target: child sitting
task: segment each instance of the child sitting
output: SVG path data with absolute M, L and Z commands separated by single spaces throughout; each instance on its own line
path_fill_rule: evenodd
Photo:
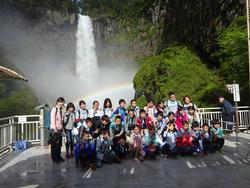
M 153 126 L 153 122 L 149 116 L 147 116 L 146 111 L 142 109 L 140 111 L 140 116 L 136 119 L 136 123 L 138 127 L 139 125 L 140 129 L 145 130 L 143 129 L 148 129 Z
M 102 132 L 100 138 L 97 139 L 96 149 L 97 155 L 96 164 L 97 168 L 100 168 L 103 164 L 104 163 L 112 164 L 113 160 L 115 156 L 115 154 L 113 150 L 112 149 L 113 143 L 109 136 L 108 132 Z
M 144 150 L 147 156 L 151 159 L 155 159 L 159 160 L 160 159 L 158 155 L 160 150 L 160 146 L 161 142 L 159 138 L 155 132 L 155 130 L 153 126 L 149 128 L 148 132 L 146 132 L 144 138 L 143 136 L 143 140 L 145 147 L 144 145 Z
M 140 133 L 140 129 L 137 125 L 136 127 L 135 125 L 134 130 L 131 136 L 130 137 L 130 141 L 132 154 L 134 156 L 134 160 L 137 162 L 142 162 L 144 161 L 144 157 L 145 153 L 143 149 L 142 142 L 142 138 Z
M 189 123 L 187 121 L 183 121 L 183 127 L 179 130 L 178 135 L 176 139 L 176 143 L 178 151 L 181 155 L 192 154 L 195 152 L 196 152 L 196 147 L 192 142 L 192 137 L 191 133 L 189 129 Z
M 203 127 L 202 138 L 202 142 L 204 151 L 204 155 L 207 155 L 208 152 L 214 153 L 217 149 L 218 148 L 216 143 L 214 143 L 214 135 L 211 131 L 210 126 L 209 128 L 208 124 L 204 124 Z
M 128 117 L 127 115 L 126 120 L 125 131 L 127 136 L 129 137 L 132 133 L 132 130 L 133 132 L 135 125 L 136 127 L 136 117 L 133 110 L 129 109 L 131 110 L 128 110 Z
M 78 168 L 80 164 L 81 169 L 82 167 L 83 169 L 86 165 L 93 169 L 95 169 L 95 155 L 96 157 L 95 147 L 94 143 L 91 142 L 90 136 L 88 132 L 87 131 L 83 131 L 81 139 L 76 145 L 74 151 L 76 167 Z
M 224 140 L 224 134 L 222 129 L 220 125 L 220 122 L 217 120 L 213 120 L 212 123 L 213 126 L 212 131 L 213 132 L 215 136 L 215 140 L 214 140 L 217 145 L 217 146 L 219 150 L 222 149 L 223 146 L 225 141 Z
M 158 136 L 161 138 L 161 134 L 163 130 L 166 126 L 165 122 L 163 118 L 163 113 L 162 112 L 158 112 L 157 115 L 157 120 L 155 126 L 156 124 L 156 128 Z
M 167 158 L 169 156 L 175 156 L 177 155 L 176 140 L 178 133 L 176 128 L 175 127 L 174 123 L 170 123 L 171 124 L 167 124 L 169 125 L 165 127 L 162 133 L 163 143 L 162 149 L 162 153 L 164 156 L 164 158 Z
M 109 133 L 110 124 L 110 120 L 108 116 L 107 115 L 103 115 L 101 118 L 101 124 L 99 128 L 100 130 L 100 132 L 107 132 L 108 131 Z
M 113 122 L 110 126 L 110 137 L 113 141 L 113 148 L 115 152 L 115 161 L 119 163 L 121 162 L 121 159 L 125 157 L 125 152 L 126 154 L 125 148 L 126 138 L 124 128 L 125 130 L 124 125 L 120 116 L 119 115 L 115 117 L 114 124 Z
M 184 121 L 188 121 L 187 115 L 186 114 L 184 110 L 183 111 L 183 107 L 179 106 L 177 111 L 175 115 L 176 119 L 175 124 L 177 125 L 177 129 L 180 130 L 182 127 Z
M 199 153 L 202 153 L 203 151 L 203 147 L 201 134 L 202 134 L 201 132 L 199 123 L 196 121 L 195 120 L 192 124 L 192 128 L 191 132 L 192 138 L 192 142 L 196 147 L 197 149 L 195 150 Z
M 175 123 L 175 113 L 173 112 L 169 112 L 166 119 L 166 123 L 167 125 L 171 123 Z

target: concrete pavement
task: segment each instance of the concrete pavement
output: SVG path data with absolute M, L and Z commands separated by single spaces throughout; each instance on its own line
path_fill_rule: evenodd
M 130 159 L 126 160 L 121 164 L 106 165 L 102 168 L 95 171 L 87 169 L 84 170 L 75 168 L 73 158 L 61 164 L 53 164 L 50 159 L 49 148 L 34 147 L 27 150 L 22 153 L 2 167 L 0 169 L 0 187 L 77 187 L 106 187 L 110 188 L 121 187 L 155 187 L 159 188 L 174 187 L 187 187 L 191 188 L 196 187 L 216 187 L 220 188 L 225 187 L 229 188 L 232 187 L 246 188 L 250 187 L 250 158 L 246 155 L 250 139 L 250 135 L 244 134 L 239 136 L 242 140 L 240 154 L 235 154 L 235 150 L 234 135 L 227 138 L 223 152 L 219 153 L 211 154 L 203 158 L 187 157 L 179 157 L 176 159 L 171 159 L 156 161 L 146 161 L 143 163 L 137 163 Z

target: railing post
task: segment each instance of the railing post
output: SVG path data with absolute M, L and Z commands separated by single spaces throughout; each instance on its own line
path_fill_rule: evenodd
M 41 139 L 40 137 L 41 142 L 41 146 L 44 146 L 45 141 L 44 128 L 44 109 L 42 108 L 41 107 L 39 120 L 40 126 L 40 133 Z

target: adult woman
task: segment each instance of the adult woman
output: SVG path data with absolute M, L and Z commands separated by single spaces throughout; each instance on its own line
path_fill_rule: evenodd
M 192 102 L 191 98 L 187 95 L 183 97 L 183 101 L 184 103 L 183 108 L 186 113 L 188 113 L 188 109 L 191 105 L 195 110 L 197 113 L 198 109 L 196 105 Z

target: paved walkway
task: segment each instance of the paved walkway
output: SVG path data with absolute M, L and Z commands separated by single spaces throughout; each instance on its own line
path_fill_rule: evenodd
M 133 160 L 129 159 L 120 164 L 106 165 L 102 168 L 95 171 L 89 170 L 76 169 L 73 158 L 61 164 L 53 164 L 50 159 L 49 149 L 47 147 L 43 148 L 37 146 L 29 149 L 23 152 L 5 165 L 0 168 L 0 187 L 71 187 L 107 187 L 112 188 L 119 187 L 155 187 L 159 188 L 176 187 L 187 187 L 191 188 L 196 187 L 216 187 L 220 188 L 225 187 L 229 188 L 232 187 L 248 188 L 250 185 L 250 158 L 247 154 L 250 141 L 250 135 L 244 134 L 240 134 L 238 139 L 242 142 L 239 145 L 239 155 L 235 154 L 236 150 L 235 136 L 233 135 L 227 138 L 224 150 L 222 153 L 211 154 L 204 158 L 184 157 L 179 157 L 176 159 L 171 159 L 156 161 L 146 161 L 140 164 L 134 162 Z

